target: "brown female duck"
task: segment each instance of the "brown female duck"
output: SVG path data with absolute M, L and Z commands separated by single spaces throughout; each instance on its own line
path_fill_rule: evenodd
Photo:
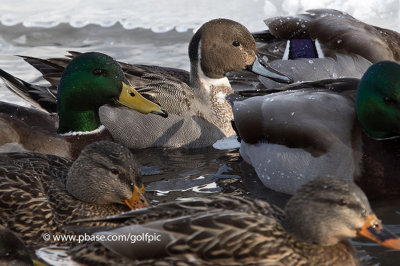
M 246 264 L 269 265 L 359 265 L 358 258 L 347 239 L 361 235 L 386 247 L 400 250 L 400 239 L 386 230 L 372 211 L 366 196 L 356 184 L 333 178 L 320 178 L 307 183 L 288 201 L 284 211 L 263 201 L 246 199 L 230 196 L 220 196 L 168 203 L 147 209 L 139 210 L 104 219 L 108 222 L 113 223 L 116 229 L 95 233 L 107 236 L 137 236 L 146 234 L 158 236 L 158 241 L 137 241 L 133 244 L 129 241 L 114 241 L 92 242 L 76 246 L 68 251 L 74 259 L 86 263 L 115 263 L 153 265 L 163 265 L 167 263 L 174 265 L 241 265 Z
M 36 153 L 8 153 L 0 154 L 0 224 L 4 225 L 18 235 L 26 244 L 30 248 L 36 248 L 44 245 L 57 244 L 67 244 L 67 242 L 58 242 L 51 238 L 47 240 L 42 238 L 44 233 L 54 235 L 64 232 L 62 228 L 65 223 L 72 220 L 88 217 L 100 217 L 119 213 L 131 209 L 147 206 L 147 201 L 144 195 L 144 189 L 141 179 L 140 171 L 133 155 L 128 149 L 114 142 L 103 141 L 87 145 L 75 162 L 64 158 Z

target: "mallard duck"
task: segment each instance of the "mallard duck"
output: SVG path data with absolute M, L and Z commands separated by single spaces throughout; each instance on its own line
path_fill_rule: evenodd
M 139 113 L 131 112 L 124 108 L 117 108 L 108 106 L 100 108 L 100 120 L 111 133 L 114 139 L 130 148 L 164 147 L 173 148 L 184 147 L 195 148 L 209 146 L 218 140 L 226 136 L 232 136 L 234 132 L 231 126 L 232 113 L 230 104 L 226 101 L 225 96 L 233 92 L 229 82 L 225 76 L 227 72 L 233 71 L 248 70 L 284 82 L 290 82 L 290 80 L 264 65 L 257 56 L 257 51 L 255 41 L 249 31 L 239 23 L 225 19 L 215 19 L 204 24 L 194 35 L 189 45 L 189 54 L 191 65 L 191 73 L 182 70 L 152 66 L 121 64 L 124 72 L 130 82 L 140 93 L 161 105 L 169 114 L 167 119 L 155 116 L 143 116 Z M 60 75 L 69 59 L 61 58 L 45 60 L 29 57 L 24 57 L 26 61 L 43 73 L 43 77 L 49 81 L 55 86 Z M 120 124 L 121 117 L 125 122 Z
M 1 102 L 0 107 L 0 146 L 5 144 L 16 143 L 20 144 L 22 149 L 35 152 L 48 153 L 75 159 L 83 147 L 92 142 L 104 139 L 111 140 L 111 134 L 101 126 L 98 110 L 101 105 L 117 103 L 143 113 L 154 113 L 165 117 L 166 113 L 160 106 L 142 97 L 129 83 L 115 60 L 104 54 L 92 52 L 82 54 L 74 58 L 65 69 L 61 77 L 58 89 L 58 122 L 55 116 L 51 116 L 49 113 Z M 0 69 L 0 76 L 7 81 L 7 85 L 18 93 L 25 93 L 18 88 L 24 88 L 26 95 L 39 93 L 37 100 L 46 104 L 54 100 L 52 93 L 40 94 L 43 88 L 32 86 Z M 117 122 L 122 123 L 122 120 Z
M 116 143 L 107 141 L 93 143 L 84 148 L 75 162 L 58 156 L 35 153 L 8 153 L 0 154 L 0 209 L 1 213 L 0 224 L 5 225 L 22 239 L 30 249 L 46 245 L 55 244 L 69 244 L 55 241 L 50 236 L 64 232 L 62 228 L 65 223 L 72 220 L 88 217 L 97 217 L 119 213 L 126 210 L 149 206 L 145 197 L 139 168 L 133 155 L 128 149 Z M 43 238 L 44 234 L 49 234 L 49 239 Z
M 356 79 L 341 79 L 302 83 L 280 88 L 284 91 L 262 96 L 258 96 L 234 103 L 233 110 L 236 128 L 242 140 L 240 149 L 240 153 L 244 160 L 253 166 L 265 186 L 277 191 L 292 194 L 304 183 L 321 175 L 332 175 L 357 182 L 370 197 L 396 195 L 400 194 L 400 180 L 398 174 L 400 170 L 397 160 L 400 147 L 400 113 L 399 104 L 400 100 L 399 87 L 400 65 L 389 60 L 373 64 L 366 72 L 360 81 Z
M 349 77 L 360 78 L 371 64 L 383 60 L 400 61 L 400 34 L 394 31 L 370 25 L 358 20 L 346 13 L 331 9 L 313 9 L 301 14 L 290 16 L 281 16 L 269 18 L 264 20 L 269 30 L 253 34 L 258 45 L 260 54 L 267 60 L 271 67 L 290 77 L 295 81 L 315 81 L 323 79 Z M 229 77 L 233 87 L 254 87 L 258 89 L 274 89 L 283 86 L 271 80 L 244 73 L 240 73 Z
M 164 265 L 160 262 L 181 263 L 175 265 L 242 265 L 246 264 L 269 265 L 358 265 L 358 258 L 347 239 L 358 236 L 363 236 L 386 247 L 400 250 L 400 239 L 386 230 L 372 211 L 367 198 L 360 188 L 353 183 L 339 178 L 326 177 L 311 181 L 302 187 L 287 203 L 284 211 L 264 201 L 248 199 L 234 196 L 216 196 L 204 198 L 195 198 L 162 204 L 155 207 L 130 212 L 107 218 L 106 221 L 115 224 L 116 229 L 94 233 L 99 237 L 103 236 L 122 240 L 112 241 L 91 242 L 71 248 L 68 253 L 79 262 L 99 265 L 125 263 L 123 264 Z M 152 241 L 143 240 L 145 235 L 154 237 Z M 130 235 L 130 240 L 125 241 L 121 239 Z M 137 241 L 131 244 L 135 235 Z M 85 221 L 79 221 L 80 225 Z M 138 240 L 141 235 L 142 241 Z

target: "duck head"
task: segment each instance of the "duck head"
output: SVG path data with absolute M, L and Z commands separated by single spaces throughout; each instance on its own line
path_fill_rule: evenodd
M 207 78 L 212 79 L 224 79 L 227 72 L 236 71 L 248 70 L 260 75 L 273 79 L 277 81 L 289 83 L 291 79 L 268 66 L 258 55 L 255 41 L 252 35 L 244 26 L 234 21 L 227 19 L 216 19 L 203 24 L 201 28 L 194 35 L 189 45 L 189 55 L 191 63 L 191 84 L 195 87 L 200 85 L 195 83 L 199 81 L 199 75 L 203 75 Z
M 288 202 L 285 208 L 286 216 L 284 222 L 285 228 L 295 237 L 299 240 L 307 243 L 325 246 L 334 245 L 346 239 L 361 236 L 365 237 L 386 247 L 396 249 L 400 249 L 400 238 L 383 228 L 381 222 L 371 210 L 367 197 L 359 187 L 353 183 L 348 182 L 339 178 L 327 177 L 314 180 L 302 186 Z
M 76 198 L 82 201 L 95 204 L 125 204 L 132 209 L 140 208 L 148 206 L 148 202 L 145 196 L 145 192 L 141 177 L 140 170 L 132 153 L 126 148 L 116 143 L 107 141 L 102 141 L 90 144 L 84 149 L 69 171 L 66 186 L 68 192 Z
M 91 131 L 97 129 L 100 125 L 100 121 L 98 113 L 98 109 L 101 105 L 117 103 L 146 114 L 153 113 L 166 117 L 167 114 L 160 106 L 144 98 L 130 85 L 118 63 L 112 58 L 104 54 L 96 52 L 91 52 L 78 55 L 70 62 L 63 72 L 58 89 L 58 106 L 59 124 L 58 133 L 74 132 L 79 131 Z
M 382 139 L 400 136 L 400 65 L 391 61 L 383 61 L 373 64 L 364 74 L 358 86 L 356 100 L 356 109 L 358 118 L 366 133 L 371 137 L 377 139 Z

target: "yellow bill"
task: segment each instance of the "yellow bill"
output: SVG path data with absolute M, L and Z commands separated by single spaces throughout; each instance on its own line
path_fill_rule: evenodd
M 148 114 L 151 113 L 159 115 L 163 117 L 167 117 L 168 113 L 157 104 L 150 101 L 145 98 L 135 90 L 132 86 L 122 82 L 122 90 L 120 95 L 116 102 L 122 105 L 130 108 L 144 114 Z

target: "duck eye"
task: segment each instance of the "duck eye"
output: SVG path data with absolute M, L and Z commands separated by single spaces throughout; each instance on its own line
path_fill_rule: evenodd
M 107 75 L 107 71 L 104 69 L 95 69 L 92 71 L 93 75 L 98 76 L 105 76 Z
M 111 173 L 115 175 L 119 175 L 119 173 L 118 169 L 114 168 L 112 168 L 111 171 Z
M 392 98 L 387 96 L 386 95 L 383 99 L 386 105 L 393 105 L 397 102 Z
M 233 41 L 232 45 L 236 47 L 240 46 L 240 42 L 236 41 Z
M 348 205 L 348 202 L 346 200 L 342 199 L 340 201 L 339 199 L 338 205 L 340 206 L 344 206 Z

